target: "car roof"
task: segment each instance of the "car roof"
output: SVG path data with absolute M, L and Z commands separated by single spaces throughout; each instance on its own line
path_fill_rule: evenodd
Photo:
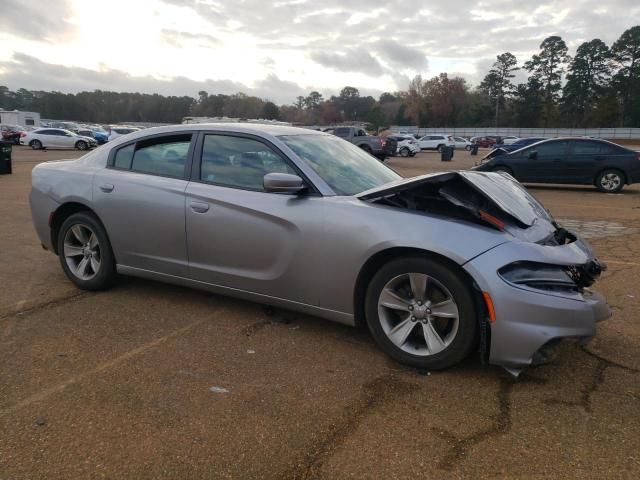
M 260 134 L 264 134 L 272 136 L 305 135 L 323 135 L 328 136 L 329 134 L 315 130 L 303 128 L 277 125 L 240 123 L 198 123 L 196 124 L 183 124 L 148 128 L 134 132 L 128 135 L 126 139 L 131 139 L 143 137 L 150 135 L 169 133 L 184 131 L 198 131 L 202 130 L 235 133 Z

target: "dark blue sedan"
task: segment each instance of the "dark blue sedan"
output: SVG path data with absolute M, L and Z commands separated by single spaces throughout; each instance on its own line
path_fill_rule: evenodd
M 594 185 L 601 191 L 609 193 L 617 193 L 626 185 L 640 182 L 640 153 L 604 140 L 584 138 L 560 138 L 545 140 L 506 154 L 484 159 L 482 163 L 472 168 L 479 171 L 505 171 L 521 182 Z

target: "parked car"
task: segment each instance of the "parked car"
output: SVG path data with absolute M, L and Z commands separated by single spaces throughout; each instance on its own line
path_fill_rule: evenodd
M 87 136 L 81 136 L 68 130 L 56 128 L 40 128 L 29 132 L 25 136 L 20 138 L 20 145 L 29 145 L 32 149 L 55 148 L 74 148 L 80 150 L 86 150 L 97 146 L 97 142 L 94 138 Z
M 1 139 L 6 142 L 10 142 L 18 146 L 20 142 L 20 138 L 26 136 L 27 132 L 25 128 L 18 125 L 8 125 L 4 124 L 0 126 Z
M 108 137 L 108 141 L 111 141 L 122 136 L 135 132 L 140 129 L 132 127 L 127 127 L 111 126 L 110 131 Z
M 81 127 L 77 132 L 79 135 L 94 138 L 99 145 L 105 144 L 108 140 L 108 134 L 104 131 L 97 130 L 93 129 L 83 128 Z
M 80 128 L 79 124 L 75 123 L 76 122 L 60 121 L 54 121 L 49 123 L 48 127 L 49 127 L 68 130 L 77 133 L 77 132 Z
M 468 150 L 472 147 L 472 142 L 462 137 L 454 136 L 453 138 L 454 140 L 456 150 L 457 149 L 463 149 Z
M 622 190 L 625 184 L 640 183 L 640 153 L 604 140 L 577 138 L 561 138 L 542 141 L 510 153 L 489 159 L 472 168 L 477 171 L 499 171 L 506 172 L 522 182 L 594 185 L 601 191 L 608 193 L 616 193 Z
M 506 137 L 501 137 L 501 141 L 502 139 L 501 145 L 510 145 L 519 141 L 521 138 L 514 136 L 504 136 Z
M 421 368 L 438 369 L 454 365 L 474 351 L 484 352 L 490 363 L 503 366 L 515 375 L 527 366 L 548 360 L 548 350 L 564 337 L 587 339 L 596 334 L 596 323 L 611 314 L 604 298 L 588 288 L 603 269 L 587 243 L 558 225 L 545 208 L 508 174 L 467 171 L 438 173 L 405 179 L 351 143 L 319 131 L 271 125 L 194 124 L 153 128 L 123 137 L 74 161 L 43 162 L 33 169 L 30 202 L 34 226 L 43 246 L 58 255 L 63 271 L 77 287 L 91 291 L 110 287 L 121 273 L 178 284 L 311 314 L 350 325 L 365 322 L 379 346 L 398 361 Z
M 412 157 L 421 151 L 418 141 L 411 135 L 408 134 L 404 135 L 398 134 L 387 137 L 389 139 L 395 140 L 397 144 L 396 154 L 400 155 L 402 157 Z
M 469 140 L 474 144 L 477 144 L 479 147 L 484 148 L 488 148 L 492 147 L 497 144 L 497 141 L 495 137 L 486 136 L 484 137 L 473 137 Z
M 397 146 L 395 139 L 388 137 L 370 136 L 362 128 L 352 127 L 335 127 L 329 132 L 357 146 L 368 153 L 382 160 L 389 156 L 393 156 L 396 154 Z
M 494 149 L 486 155 L 485 159 L 488 159 L 514 151 L 518 150 L 534 143 L 545 140 L 547 139 L 543 137 L 531 137 L 529 138 L 523 138 L 512 144 L 508 145 L 496 145 Z
M 435 150 L 442 151 L 442 147 L 451 147 L 455 148 L 455 141 L 452 135 L 448 135 L 435 134 L 431 135 L 426 135 L 420 138 L 419 141 L 420 148 L 423 150 Z

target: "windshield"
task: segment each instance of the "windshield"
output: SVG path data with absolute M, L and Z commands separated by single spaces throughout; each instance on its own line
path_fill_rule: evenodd
M 352 144 L 335 136 L 327 135 L 297 135 L 278 137 L 302 159 L 339 195 L 353 195 L 378 186 L 400 179 L 399 175 L 369 154 Z

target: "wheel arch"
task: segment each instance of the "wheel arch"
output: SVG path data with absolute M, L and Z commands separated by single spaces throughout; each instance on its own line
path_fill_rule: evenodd
M 485 313 L 485 306 L 480 289 L 470 274 L 457 263 L 444 255 L 428 250 L 410 247 L 392 247 L 379 251 L 368 258 L 361 268 L 356 279 L 354 291 L 354 318 L 356 325 L 363 325 L 365 321 L 365 301 L 367 288 L 371 280 L 377 271 L 385 264 L 394 259 L 409 256 L 420 256 L 438 261 L 448 266 L 462 277 L 469 287 L 476 304 L 477 311 Z
M 97 214 L 92 208 L 85 204 L 77 201 L 70 201 L 62 204 L 53 212 L 50 221 L 51 245 L 55 254 L 58 255 L 57 238 L 61 227 L 65 220 L 75 213 L 86 212 L 92 214 L 104 228 L 104 225 Z
M 631 184 L 629 179 L 630 177 L 623 168 L 621 168 L 618 166 L 606 166 L 601 168 L 597 171 L 593 180 L 593 185 L 597 185 L 597 182 L 601 174 L 608 170 L 614 170 L 621 173 L 623 178 L 623 185 L 629 185 Z

